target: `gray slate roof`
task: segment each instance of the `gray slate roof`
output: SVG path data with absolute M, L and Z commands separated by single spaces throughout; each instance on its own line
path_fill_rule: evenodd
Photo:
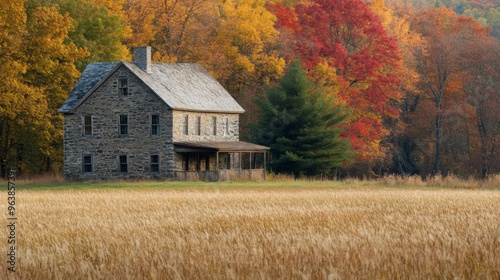
M 151 75 L 145 72 L 135 64 L 130 62 L 111 62 L 109 63 L 90 63 L 85 69 L 76 85 L 59 111 L 61 113 L 70 113 L 75 109 L 103 82 L 122 65 L 126 67 L 141 80 L 167 104 L 171 109 L 191 111 L 231 113 L 242 113 L 245 111 L 224 88 L 218 81 L 213 78 L 200 64 L 176 63 L 151 63 Z

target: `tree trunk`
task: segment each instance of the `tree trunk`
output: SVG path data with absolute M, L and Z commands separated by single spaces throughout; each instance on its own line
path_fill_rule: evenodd
M 442 152 L 442 148 L 441 127 L 441 113 L 438 107 L 438 112 L 436 116 L 435 125 L 436 125 L 436 129 L 435 138 L 436 136 L 435 143 L 435 158 L 433 170 L 433 175 L 437 175 L 441 172 L 440 167 Z
M 483 118 L 481 113 L 480 110 L 482 104 L 480 104 L 478 109 L 477 107 L 476 109 L 477 123 L 479 133 L 481 140 L 481 146 L 480 150 L 481 154 L 481 175 L 483 179 L 486 179 L 488 175 L 489 171 L 488 164 L 488 156 L 487 137 L 487 133 Z

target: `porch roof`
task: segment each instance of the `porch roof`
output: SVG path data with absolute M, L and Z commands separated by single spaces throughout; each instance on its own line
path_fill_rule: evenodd
M 265 152 L 271 148 L 259 145 L 242 141 L 187 141 L 185 142 L 174 142 L 174 150 L 177 152 L 240 152 Z

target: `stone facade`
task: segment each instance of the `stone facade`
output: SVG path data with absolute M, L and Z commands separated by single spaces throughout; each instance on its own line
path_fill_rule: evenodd
M 239 141 L 239 115 L 228 113 L 211 113 L 171 110 L 157 95 L 126 67 L 122 66 L 115 71 L 85 100 L 76 108 L 74 112 L 65 114 L 64 123 L 64 166 L 65 178 L 73 180 L 111 179 L 132 179 L 136 178 L 157 179 L 165 179 L 172 178 L 174 170 L 182 170 L 182 155 L 174 152 L 174 141 Z M 159 116 L 158 134 L 152 134 L 152 115 Z M 121 135 L 120 116 L 127 116 L 127 133 Z M 91 119 L 91 134 L 85 132 L 85 117 Z M 188 120 L 188 135 L 185 134 L 185 121 L 186 115 Z M 216 164 L 213 155 L 209 160 L 212 167 Z M 126 96 L 122 90 L 124 80 L 126 80 Z M 152 156 L 158 156 L 158 165 L 152 161 Z M 90 156 L 91 161 L 89 169 L 85 169 Z M 124 155 L 127 162 L 120 162 Z M 126 164 L 126 172 L 123 171 L 123 164 Z M 198 132 L 197 124 L 198 118 L 200 120 Z M 215 118 L 215 136 L 213 119 Z
M 66 114 L 64 123 L 65 139 L 64 163 L 65 177 L 72 179 L 86 179 L 157 178 L 165 176 L 171 176 L 173 163 L 172 125 L 172 113 L 158 97 L 124 67 L 115 72 L 86 100 L 77 108 L 74 114 Z M 151 117 L 153 113 L 159 115 L 159 135 L 151 135 Z M 118 80 L 128 78 L 128 95 L 124 96 L 118 92 Z M 128 115 L 128 134 L 120 135 L 120 115 Z M 84 135 L 84 116 L 91 116 L 92 122 L 92 135 Z M 159 155 L 159 172 L 150 172 L 151 161 L 151 155 Z M 92 156 L 92 172 L 84 172 L 83 160 L 84 156 Z M 120 156 L 127 156 L 127 172 L 120 172 Z

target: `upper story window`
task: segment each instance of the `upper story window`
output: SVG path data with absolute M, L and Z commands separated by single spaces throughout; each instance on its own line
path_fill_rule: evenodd
M 183 128 L 183 133 L 184 135 L 188 135 L 189 133 L 189 117 L 188 115 L 184 115 Z
M 197 135 L 201 135 L 201 116 L 196 116 L 195 121 L 195 134 Z
M 215 135 L 213 136 L 217 135 L 217 117 L 213 116 L 215 117 L 212 117 L 212 126 L 211 124 L 212 135 Z
M 92 135 L 92 119 L 91 115 L 85 115 L 83 118 L 83 135 Z
M 92 162 L 92 156 L 90 155 L 85 155 L 83 156 L 82 165 L 82 169 L 83 173 L 91 173 L 93 169 Z
M 227 117 L 226 116 L 223 120 L 223 134 L 224 136 L 228 136 L 229 134 L 229 118 Z
M 127 155 L 120 155 L 119 158 L 119 166 L 120 172 L 128 172 L 128 159 Z
M 118 80 L 118 89 L 120 96 L 128 96 L 129 92 L 128 87 L 128 78 L 124 77 L 120 77 Z
M 158 114 L 155 114 L 151 115 L 151 135 L 158 135 L 160 134 L 159 128 L 160 116 Z
M 119 120 L 119 134 L 122 135 L 128 135 L 128 115 L 120 115 Z
M 159 155 L 150 155 L 150 171 L 153 172 L 159 172 Z

